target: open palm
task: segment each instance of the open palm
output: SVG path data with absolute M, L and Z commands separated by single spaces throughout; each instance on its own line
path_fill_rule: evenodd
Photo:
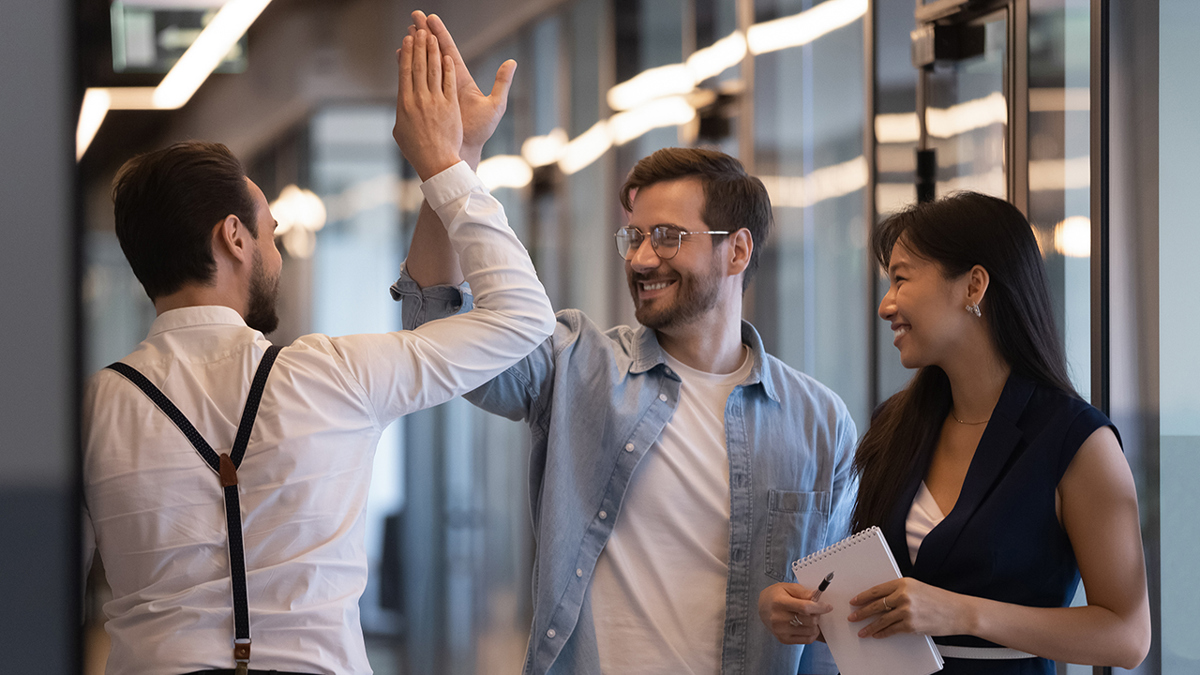
M 497 71 L 495 82 L 490 94 L 485 95 L 474 81 L 451 35 L 438 15 L 427 15 L 418 10 L 412 13 L 413 25 L 408 28 L 412 36 L 420 29 L 426 29 L 437 38 L 442 54 L 450 56 L 454 62 L 459 104 L 462 118 L 463 134 L 462 157 L 472 165 L 477 164 L 484 143 L 491 137 L 506 109 L 508 96 L 517 64 L 511 59 L 504 62 Z

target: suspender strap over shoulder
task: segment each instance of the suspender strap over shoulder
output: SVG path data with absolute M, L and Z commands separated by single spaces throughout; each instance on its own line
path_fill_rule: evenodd
M 217 474 L 224 493 L 235 629 L 234 656 L 239 672 L 245 671 L 249 662 L 251 644 L 248 609 L 245 561 L 238 487 L 237 471 L 244 457 L 268 375 L 282 347 L 272 345 L 266 351 L 258 366 L 243 412 L 234 443 L 229 453 L 216 453 L 179 409 L 152 383 L 134 368 L 119 362 L 107 366 L 135 384 L 179 429 L 196 450 L 205 463 Z

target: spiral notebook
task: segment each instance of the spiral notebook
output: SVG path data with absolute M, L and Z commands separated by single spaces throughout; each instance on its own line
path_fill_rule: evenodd
M 882 672 L 891 675 L 929 675 L 943 669 L 943 661 L 932 640 L 927 636 L 910 633 L 904 633 L 882 638 L 860 638 L 857 633 L 873 619 L 850 623 L 845 619 L 852 610 L 848 600 L 859 593 L 881 583 L 900 578 L 899 570 L 879 527 L 872 527 L 792 563 L 792 568 L 797 582 L 810 589 L 816 589 L 824 577 L 832 571 L 835 575 L 819 600 L 834 606 L 833 612 L 821 616 L 820 623 L 822 632 L 842 675 L 875 675 Z

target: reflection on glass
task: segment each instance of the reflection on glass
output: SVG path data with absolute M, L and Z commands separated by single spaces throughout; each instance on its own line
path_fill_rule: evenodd
M 857 20 L 802 47 L 759 55 L 755 60 L 754 107 L 755 171 L 765 182 L 775 208 L 775 230 L 764 252 L 751 303 L 754 322 L 761 332 L 768 351 L 832 388 L 846 403 L 857 424 L 864 429 L 870 411 L 867 358 L 870 303 L 866 272 L 866 224 L 863 217 L 863 192 L 868 183 L 862 143 L 864 82 L 862 24 Z M 795 14 L 818 3 L 758 0 L 756 21 Z
M 982 31 L 982 53 L 954 62 L 938 62 L 929 78 L 929 96 L 925 119 L 931 147 L 937 151 L 937 196 L 965 189 L 1006 198 L 1005 149 L 1007 126 L 1007 110 L 1005 100 L 1005 75 L 1007 55 L 1007 12 L 1001 11 L 969 23 L 965 31 Z
M 1079 393 L 1087 399 L 1091 392 L 1090 255 L 1091 232 L 1090 211 L 1090 4 L 1079 0 L 1035 0 L 1030 4 L 1029 63 L 1029 220 L 1034 224 L 1046 263 L 1057 322 L 1065 340 L 1069 372 Z

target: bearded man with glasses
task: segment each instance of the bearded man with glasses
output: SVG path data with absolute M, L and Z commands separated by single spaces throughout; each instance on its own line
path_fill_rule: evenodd
M 792 644 L 777 642 L 755 615 L 759 593 L 774 582 L 791 580 L 790 563 L 846 536 L 857 490 L 851 467 L 857 432 L 844 404 L 832 391 L 766 353 L 755 327 L 741 319 L 744 290 L 755 270 L 773 218 L 767 191 L 734 157 L 704 149 L 668 148 L 646 157 L 633 168 L 619 195 L 629 221 L 615 236 L 640 326 L 603 329 L 578 310 L 560 310 L 555 333 L 531 355 L 465 398 L 488 412 L 527 422 L 532 432 L 530 495 L 536 540 L 533 622 L 524 673 L 792 673 L 837 672 L 824 647 L 805 647 L 818 637 L 819 616 L 833 608 L 800 594 Z M 453 251 L 427 208 L 419 218 L 404 274 L 391 290 L 404 304 L 405 327 L 411 328 L 469 307 Z M 413 29 L 428 28 L 455 62 L 464 130 L 463 158 L 474 162 L 503 112 L 514 63 L 502 64 L 491 96 L 479 91 L 440 19 L 415 12 Z

